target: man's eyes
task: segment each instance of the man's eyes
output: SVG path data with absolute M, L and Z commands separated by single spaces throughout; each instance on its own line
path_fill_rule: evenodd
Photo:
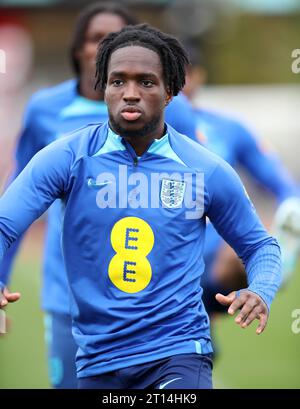
M 111 81 L 112 85 L 117 86 L 121 86 L 123 83 L 123 81 L 119 79 L 116 79 Z
M 145 87 L 148 88 L 152 87 L 154 85 L 154 81 L 150 80 L 142 79 L 141 81 L 140 79 L 140 84 Z M 118 79 L 114 79 L 109 82 L 114 86 L 117 87 L 124 85 L 124 80 Z
M 141 81 L 143 86 L 148 87 L 152 87 L 154 84 L 155 83 L 151 80 L 143 80 Z

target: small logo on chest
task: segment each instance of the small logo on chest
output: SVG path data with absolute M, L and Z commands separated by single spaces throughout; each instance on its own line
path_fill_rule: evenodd
M 160 196 L 163 206 L 169 208 L 176 208 L 181 206 L 183 201 L 186 188 L 186 182 L 182 181 L 178 181 L 169 179 L 162 179 Z

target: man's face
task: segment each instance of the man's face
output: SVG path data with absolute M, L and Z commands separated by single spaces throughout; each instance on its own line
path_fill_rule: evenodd
M 166 103 L 170 101 L 170 96 L 165 87 L 163 76 L 163 68 L 159 57 L 157 53 L 147 48 L 140 46 L 127 46 L 114 51 L 111 55 L 108 66 L 107 81 L 104 97 L 108 107 L 110 123 L 114 131 L 123 136 L 134 137 L 151 136 L 155 138 L 160 137 L 159 132 L 163 129 L 164 119 L 163 113 Z
M 79 51 L 78 49 L 77 56 L 78 56 L 82 75 L 87 74 L 91 76 L 91 80 L 94 80 L 95 70 L 95 61 L 97 52 L 97 48 L 100 41 L 107 35 L 112 32 L 116 32 L 120 30 L 127 25 L 124 20 L 119 16 L 115 14 L 109 13 L 99 13 L 91 19 L 86 32 L 85 36 L 85 40 Z

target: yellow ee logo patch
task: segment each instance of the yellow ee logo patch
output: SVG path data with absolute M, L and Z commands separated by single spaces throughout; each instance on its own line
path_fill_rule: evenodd
M 152 268 L 146 256 L 150 253 L 154 245 L 154 234 L 149 224 L 142 219 L 135 217 L 127 217 L 117 221 L 111 232 L 111 243 L 113 248 L 116 253 L 110 262 L 108 270 L 109 277 L 113 284 L 119 289 L 127 293 L 135 293 L 141 291 L 147 287 L 151 280 L 152 274 Z

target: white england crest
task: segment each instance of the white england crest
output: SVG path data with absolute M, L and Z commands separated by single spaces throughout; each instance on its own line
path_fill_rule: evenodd
M 183 201 L 186 187 L 186 182 L 182 181 L 178 181 L 169 179 L 162 179 L 160 197 L 164 207 L 171 208 L 176 208 L 180 207 Z

